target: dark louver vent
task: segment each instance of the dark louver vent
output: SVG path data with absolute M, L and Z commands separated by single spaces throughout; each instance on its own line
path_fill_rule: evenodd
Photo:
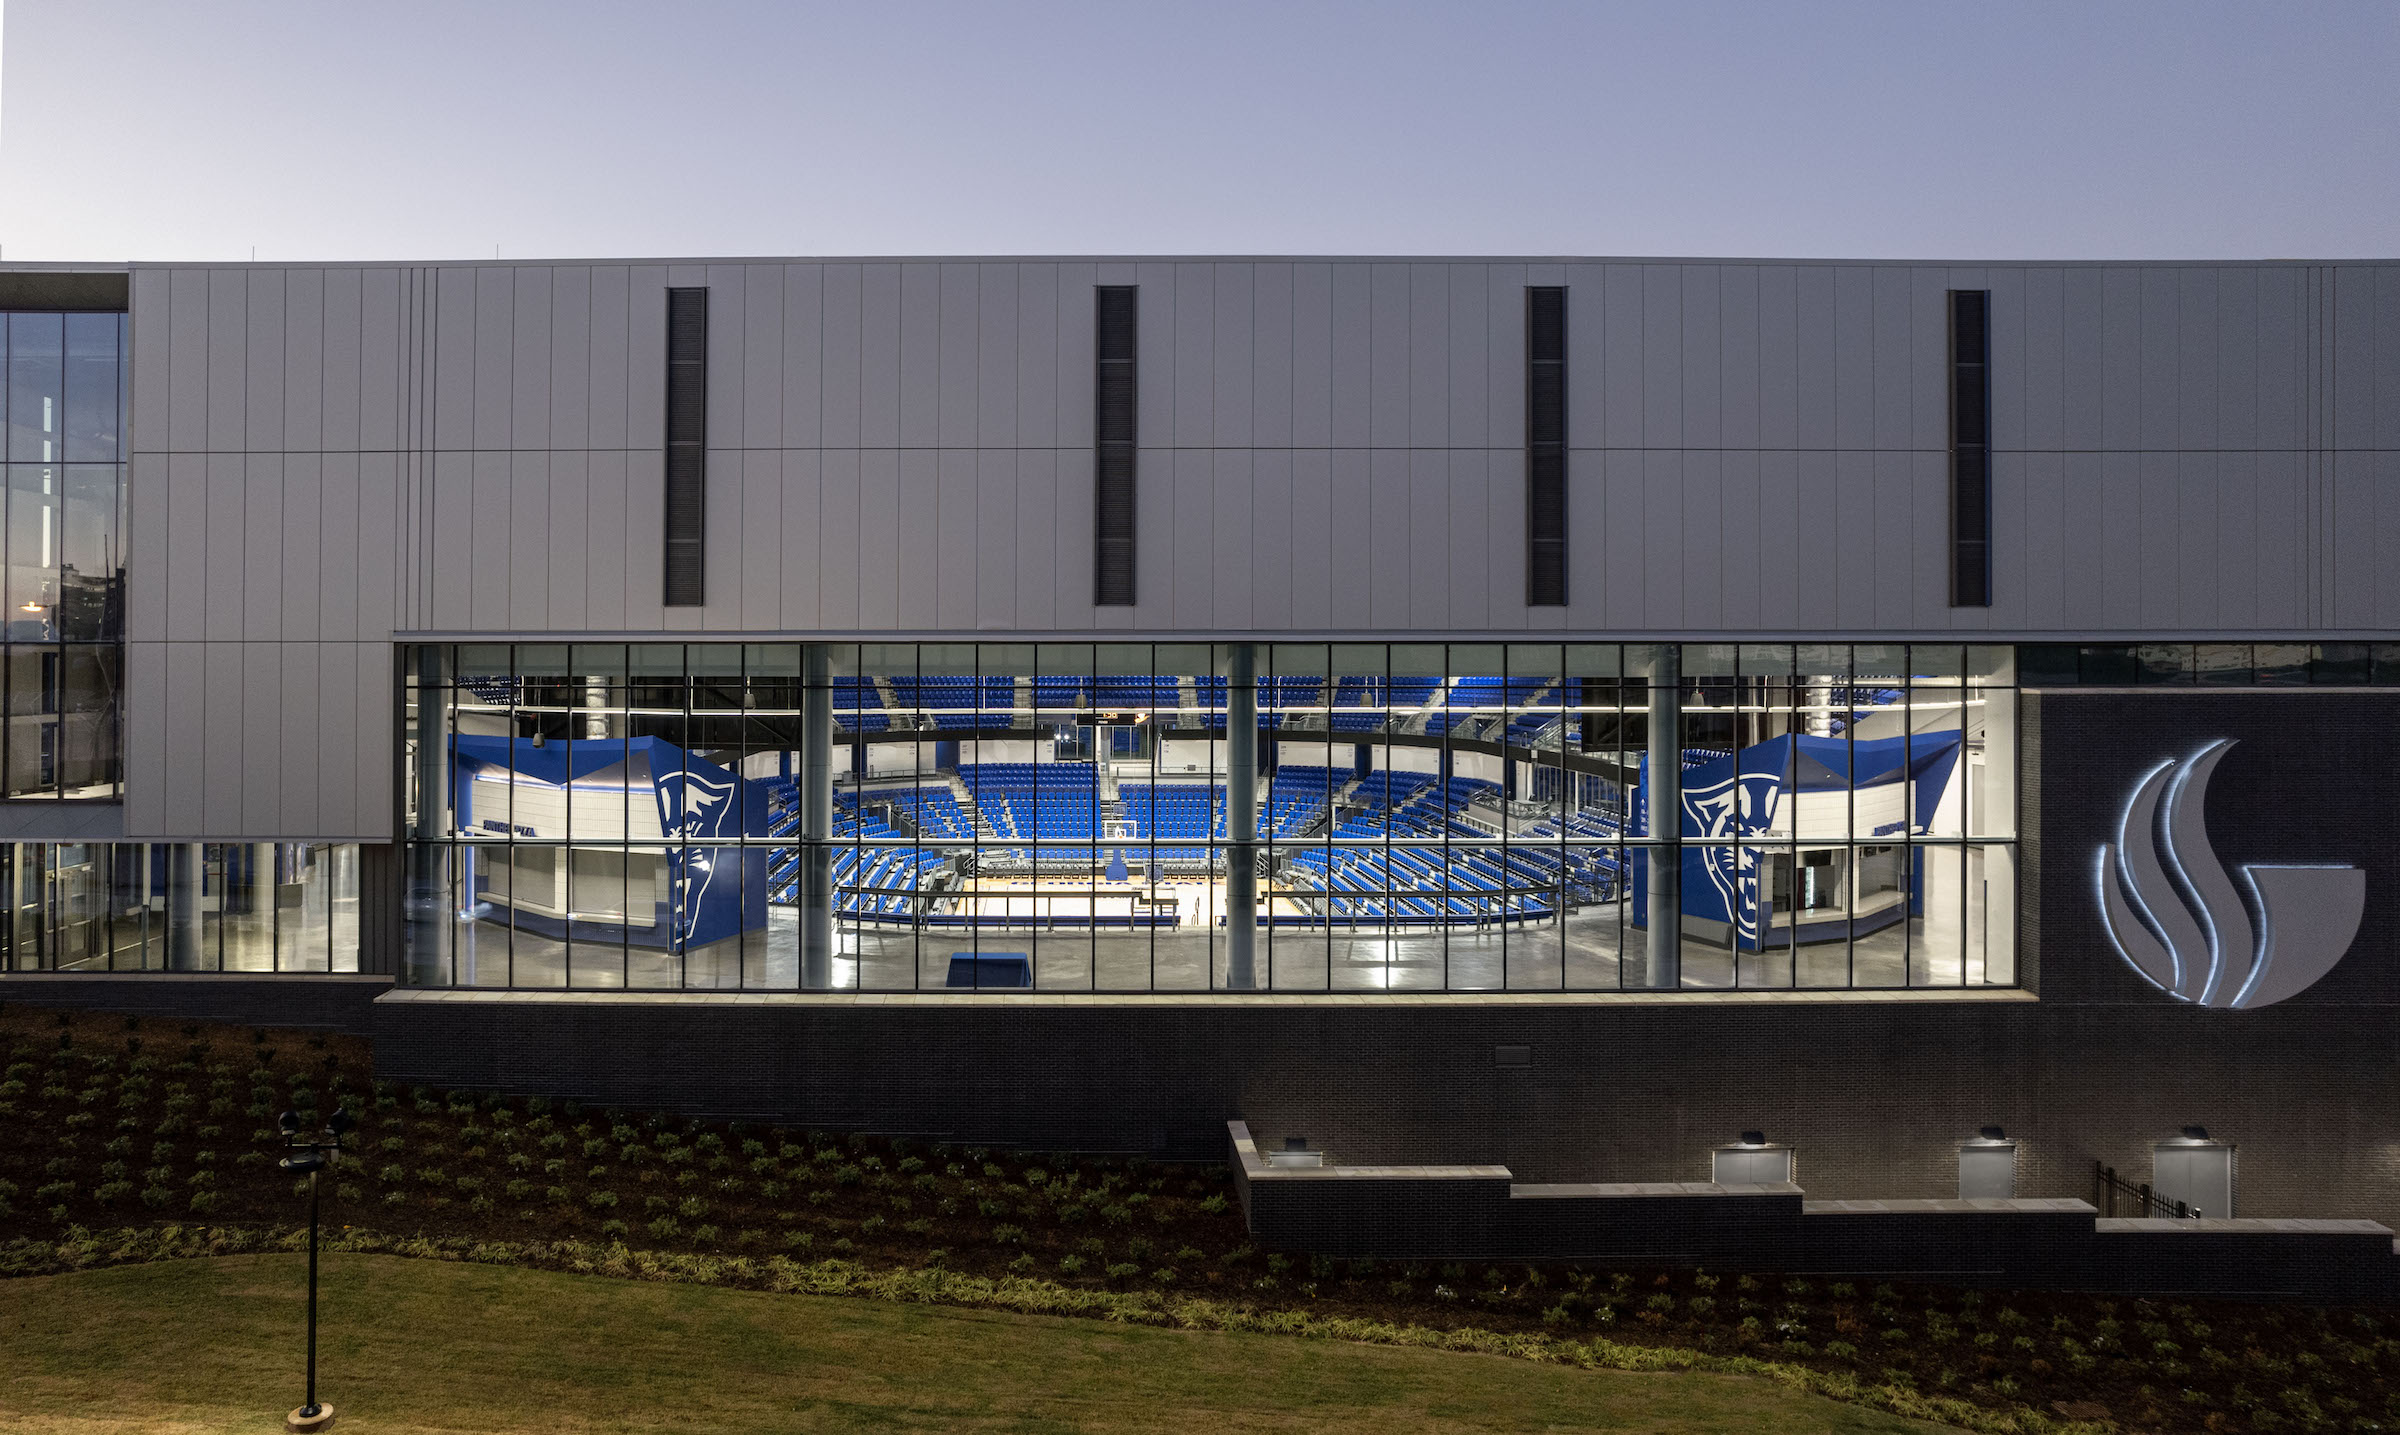
M 697 606 L 704 602 L 705 465 L 707 392 L 708 292 L 706 288 L 672 288 L 667 291 L 667 364 L 665 440 L 664 603 L 669 606 Z
M 1095 329 L 1096 378 L 1095 401 L 1095 604 L 1103 606 L 1133 605 L 1136 600 L 1135 535 L 1136 492 L 1137 288 L 1130 286 L 1103 286 L 1096 290 Z
M 1566 540 L 1567 524 L 1566 289 L 1559 287 L 1529 287 L 1526 292 L 1527 373 L 1526 380 L 1527 605 L 1560 606 L 1567 602 Z
M 1951 360 L 1951 605 L 1961 607 L 1984 607 L 1990 605 L 1989 291 L 1952 291 L 1950 322 Z

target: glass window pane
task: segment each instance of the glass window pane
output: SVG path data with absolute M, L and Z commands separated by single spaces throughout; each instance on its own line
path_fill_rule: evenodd
M 2132 649 L 2136 683 L 2144 685 L 2175 685 L 2191 683 L 2194 679 L 2192 646 L 2187 644 L 2143 644 Z
M 123 579 L 119 526 L 118 470 L 115 466 L 73 465 L 64 469 L 65 488 L 61 534 L 57 629 L 69 641 L 113 640 L 121 635 Z
M 80 463 L 115 463 L 119 458 L 120 374 L 118 336 L 122 316 L 114 314 L 70 314 L 65 316 L 64 427 L 64 460 Z
M 8 315 L 8 427 L 7 458 L 13 462 L 48 464 L 62 461 L 63 318 L 60 314 L 20 313 Z
M 63 507 L 64 468 L 47 464 L 19 464 L 8 467 L 7 551 L 9 620 L 7 632 L 13 642 L 54 640 L 58 632 L 60 518 Z
M 2308 680 L 2309 647 L 2305 644 L 2256 644 L 2254 650 L 2257 683 L 2262 686 L 2304 685 Z

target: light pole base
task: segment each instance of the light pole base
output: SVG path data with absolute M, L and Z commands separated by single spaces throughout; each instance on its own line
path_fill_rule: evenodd
M 332 1427 L 335 1419 L 335 1408 L 329 1403 L 321 1403 L 313 1415 L 304 1413 L 308 1407 L 295 1408 L 287 1417 L 286 1430 L 292 1435 L 315 1435 Z

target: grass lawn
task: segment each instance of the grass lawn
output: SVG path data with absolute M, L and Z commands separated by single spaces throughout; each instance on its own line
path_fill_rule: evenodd
M 1208 1333 L 373 1256 L 341 1255 L 324 1265 L 322 1387 L 345 1432 L 807 1431 L 832 1429 L 1306 1431 L 1535 1430 L 1891 1432 L 1937 1428 L 1737 1376 L 1586 1371 L 1478 1355 L 1267 1336 Z M 129 1266 L 0 1282 L 0 1428 L 26 1435 L 112 1431 L 273 1431 L 300 1396 L 305 1258 L 278 1254 Z

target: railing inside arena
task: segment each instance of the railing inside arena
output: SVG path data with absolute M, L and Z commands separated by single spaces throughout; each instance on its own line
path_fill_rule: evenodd
M 2014 983 L 2014 686 L 2007 650 L 1953 645 L 1273 644 L 1242 651 L 1210 644 L 577 645 L 428 646 L 411 655 L 409 979 L 456 985 L 794 988 L 805 924 L 830 920 L 836 950 L 828 985 L 857 991 L 944 988 L 956 958 L 1002 950 L 1039 990 L 1215 990 L 1230 980 L 1232 921 L 1255 933 L 1262 987 L 1280 990 L 1606 990 L 1657 985 L 1662 944 L 1678 987 L 1912 987 Z M 1229 724 L 1255 713 L 1255 763 L 1238 774 Z M 1653 898 L 1676 906 L 1672 934 L 1653 933 Z M 1650 771 L 1669 752 L 1679 780 L 1654 793 Z M 826 810 L 812 829 L 806 790 L 814 780 Z M 1680 831 L 1652 832 L 1659 814 L 1681 809 Z M 1248 832 L 1230 830 L 1237 805 L 1257 813 Z

